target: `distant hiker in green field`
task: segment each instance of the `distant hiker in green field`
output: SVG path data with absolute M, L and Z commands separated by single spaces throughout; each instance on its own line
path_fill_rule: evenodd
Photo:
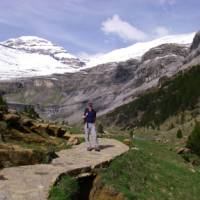
M 85 141 L 87 146 L 87 150 L 90 151 L 93 149 L 95 149 L 95 151 L 100 151 L 100 149 L 98 143 L 97 137 L 95 124 L 96 118 L 96 112 L 93 108 L 93 105 L 90 101 L 88 104 L 88 107 L 85 109 L 83 119 L 84 117 L 84 125 L 85 137 Z

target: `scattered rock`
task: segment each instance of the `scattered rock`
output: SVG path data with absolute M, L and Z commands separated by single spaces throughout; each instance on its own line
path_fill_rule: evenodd
M 70 137 L 68 141 L 68 145 L 76 145 L 80 144 L 80 141 L 78 137 L 73 137 L 75 136 L 71 137 Z

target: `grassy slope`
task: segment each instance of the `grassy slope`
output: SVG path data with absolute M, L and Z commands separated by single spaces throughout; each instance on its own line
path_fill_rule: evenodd
M 135 150 L 131 150 L 125 155 L 114 161 L 109 168 L 105 170 L 101 173 L 102 181 L 107 185 L 111 185 L 118 191 L 124 194 L 127 199 L 134 200 L 134 199 L 145 200 L 149 199 L 156 200 L 164 199 L 179 200 L 188 199 L 195 200 L 199 199 L 200 191 L 200 176 L 199 172 L 193 172 L 176 153 L 170 151 L 163 145 L 143 140 L 136 140 L 135 144 L 139 149 L 139 151 Z
M 179 73 L 174 79 L 170 80 L 164 84 L 161 88 L 156 91 L 148 93 L 142 96 L 136 100 L 120 107 L 109 113 L 101 119 L 108 124 L 113 124 L 124 127 L 145 126 L 151 125 L 152 126 L 157 126 L 161 124 L 168 118 L 178 113 L 187 110 L 193 110 L 199 101 L 200 93 L 199 87 L 200 83 L 200 66 L 196 66 L 184 73 Z

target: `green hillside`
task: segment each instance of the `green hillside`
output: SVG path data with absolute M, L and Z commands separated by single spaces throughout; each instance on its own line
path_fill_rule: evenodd
M 147 93 L 140 97 L 134 101 L 120 107 L 102 117 L 102 121 L 107 125 L 113 124 L 122 127 L 127 127 L 132 128 L 136 126 L 158 126 L 171 116 L 173 116 L 180 112 L 197 108 L 199 100 L 200 94 L 200 88 L 199 90 L 200 82 L 200 66 L 194 66 L 189 70 L 185 72 L 179 72 L 176 76 L 169 80 L 160 88 L 155 91 Z

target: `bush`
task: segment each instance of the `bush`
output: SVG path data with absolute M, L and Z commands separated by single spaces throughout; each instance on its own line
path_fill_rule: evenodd
M 68 176 L 63 176 L 57 184 L 58 185 L 53 186 L 50 192 L 50 195 L 49 200 L 68 200 L 75 199 L 75 197 L 78 191 L 78 184 L 75 179 L 72 178 Z
M 196 122 L 195 126 L 191 134 L 188 139 L 187 143 L 187 147 L 191 149 L 192 151 L 193 152 L 198 155 L 200 156 L 200 123 L 198 122 Z
M 3 99 L 1 95 L 0 96 L 0 110 L 4 110 L 3 111 L 7 109 L 7 104 L 5 100 Z
M 24 111 L 29 117 L 34 119 L 39 118 L 39 115 L 35 110 L 33 106 L 28 106 L 26 107 L 25 107 Z
M 181 139 L 183 136 L 181 129 L 178 129 L 176 136 L 178 139 Z
M 97 132 L 100 133 L 104 133 L 104 129 L 102 124 L 100 123 L 97 128 Z

